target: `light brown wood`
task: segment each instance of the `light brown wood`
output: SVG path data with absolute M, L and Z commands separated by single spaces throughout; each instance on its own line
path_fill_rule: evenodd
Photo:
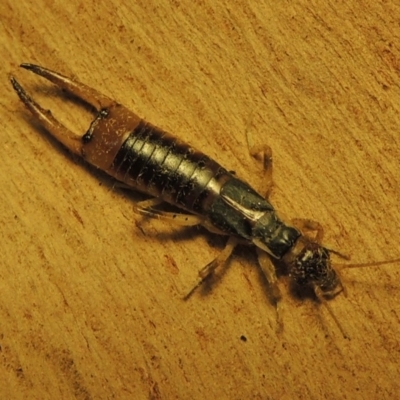
M 399 257 L 400 143 L 399 7 L 394 2 L 350 0 L 346 2 L 272 1 L 205 1 L 79 2 L 14 2 L 6 0 L 0 4 L 1 69 L 0 224 L 0 394 L 3 399 L 110 399 L 269 399 L 397 398 L 400 392 L 400 280 L 399 265 L 342 272 L 349 297 L 339 296 L 330 303 L 352 340 L 345 340 L 327 313 L 313 301 L 291 296 L 282 279 L 284 332 L 278 336 L 274 310 L 268 301 L 253 249 L 239 248 L 225 274 L 206 295 L 198 293 L 185 303 L 180 296 L 196 281 L 197 271 L 220 252 L 224 239 L 197 229 L 173 227 L 156 221 L 145 223 L 133 213 L 132 202 L 140 197 L 113 188 L 113 181 L 71 155 L 36 125 L 13 91 L 7 77 L 12 72 L 37 99 L 76 132 L 84 132 L 91 118 L 78 104 L 61 98 L 51 85 L 17 66 L 22 62 L 32 62 L 71 75 L 125 104 L 149 121 L 190 142 L 257 187 L 262 187 L 260 166 L 254 163 L 246 148 L 246 130 L 251 128 L 257 144 L 269 144 L 273 148 L 275 189 L 270 200 L 284 216 L 317 219 L 325 228 L 325 242 L 358 262 Z

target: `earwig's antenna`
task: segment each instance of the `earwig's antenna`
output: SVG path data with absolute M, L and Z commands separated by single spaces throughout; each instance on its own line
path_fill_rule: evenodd
M 356 268 L 375 267 L 379 266 L 392 264 L 396 263 L 400 263 L 400 258 L 395 259 L 382 261 L 362 263 L 346 264 L 337 264 L 333 265 L 337 274 L 340 279 L 341 271 L 344 269 Z M 338 320 L 329 304 L 326 300 L 322 291 L 319 286 L 314 286 L 314 290 L 315 294 L 318 299 L 324 306 L 327 310 L 333 319 L 345 338 L 350 339 L 349 335 L 345 332 Z M 343 291 L 345 295 L 347 294 L 345 287 L 341 284 Z
M 316 296 L 321 303 L 327 310 L 336 324 L 345 339 L 351 339 L 349 335 L 347 334 L 337 318 L 334 313 L 331 307 L 325 298 L 323 293 L 319 286 L 315 285 L 313 289 Z
M 383 265 L 398 263 L 400 262 L 400 257 L 396 259 L 388 260 L 384 261 L 372 262 L 363 263 L 347 264 L 334 264 L 335 270 L 339 270 L 353 268 L 354 268 L 375 267 Z

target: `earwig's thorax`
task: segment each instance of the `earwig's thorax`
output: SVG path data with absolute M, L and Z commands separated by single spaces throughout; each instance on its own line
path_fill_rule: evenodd
M 295 228 L 287 225 L 279 219 L 275 212 L 273 213 L 266 213 L 254 224 L 252 231 L 252 242 L 258 247 L 265 250 L 273 257 L 280 260 L 294 245 L 300 236 L 300 232 Z
M 276 259 L 282 258 L 289 250 L 300 236 L 300 232 L 295 228 L 288 226 L 282 221 L 278 217 L 272 205 L 265 199 L 251 188 L 248 184 L 225 172 L 225 182 L 221 184 L 219 194 L 214 200 L 209 209 L 208 216 L 211 222 L 223 232 L 240 237 L 242 239 L 255 245 Z

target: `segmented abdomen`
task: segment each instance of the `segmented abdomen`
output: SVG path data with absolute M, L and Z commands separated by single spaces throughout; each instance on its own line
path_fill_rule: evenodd
M 224 168 L 210 158 L 181 141 L 158 128 L 142 120 L 125 141 L 118 152 L 111 167 L 111 172 L 116 178 L 141 191 L 180 207 L 200 214 L 205 211 L 207 205 L 219 191 L 220 184 L 224 181 L 228 180 L 231 176 Z

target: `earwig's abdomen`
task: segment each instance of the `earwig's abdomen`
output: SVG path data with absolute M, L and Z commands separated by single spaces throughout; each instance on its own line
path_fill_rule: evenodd
M 122 145 L 115 157 L 113 162 L 108 172 L 119 180 L 141 191 L 162 199 L 167 202 L 196 213 L 201 214 L 205 211 L 209 199 L 219 192 L 219 180 L 231 175 L 217 163 L 202 153 L 158 128 L 142 120 L 133 130 Z
M 281 258 L 289 251 L 300 236 L 300 232 L 296 229 L 286 225 L 278 218 L 272 205 L 245 182 L 239 179 L 201 152 L 197 151 L 187 144 L 146 122 L 126 108 L 87 86 L 52 71 L 30 64 L 22 65 L 77 95 L 95 107 L 98 113 L 85 134 L 80 136 L 70 131 L 30 98 L 13 77 L 12 84 L 22 101 L 50 132 L 74 153 L 79 154 L 88 162 L 128 185 L 143 192 L 200 216 L 196 221 L 200 222 L 211 231 L 236 237 L 253 244 L 277 258 Z
M 101 110 L 82 139 L 82 156 L 89 162 L 131 187 L 202 217 L 204 225 L 212 231 L 238 237 L 247 242 L 252 243 L 266 251 L 275 258 L 281 258 L 293 245 L 300 235 L 296 229 L 285 225 L 277 216 L 271 204 L 245 182 L 239 179 L 206 155 L 162 130 L 144 121 L 121 105 L 116 104 Z
M 240 180 L 207 156 L 151 124 L 141 120 L 129 135 L 118 151 L 108 172 L 119 180 L 141 191 L 196 214 L 203 216 L 208 227 L 212 226 L 219 232 L 240 237 L 244 240 L 262 246 L 274 257 L 280 258 L 288 251 L 299 236 L 299 231 L 287 226 L 278 219 L 271 204 L 244 182 Z

